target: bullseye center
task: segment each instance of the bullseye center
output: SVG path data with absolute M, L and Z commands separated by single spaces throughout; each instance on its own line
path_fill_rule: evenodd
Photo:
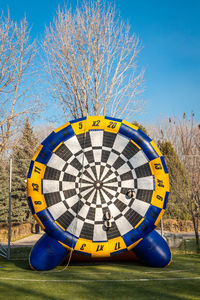
M 97 189 L 101 189 L 103 184 L 101 183 L 103 182 L 98 181 L 94 183 L 94 187 Z

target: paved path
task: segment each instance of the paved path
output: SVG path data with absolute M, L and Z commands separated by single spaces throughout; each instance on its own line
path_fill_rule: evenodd
M 18 240 L 14 242 L 11 242 L 11 246 L 12 248 L 17 247 L 32 247 L 44 233 L 45 232 L 42 232 L 38 234 L 33 234 L 25 238 Z M 7 244 L 6 243 L 2 243 L 3 246 L 7 246 Z
M 177 233 L 164 231 L 164 236 L 174 236 L 182 238 L 181 237 L 184 239 L 188 239 L 195 238 L 195 233 L 193 232 L 181 232 Z M 155 230 L 158 231 L 159 234 L 161 234 L 161 231 L 159 230 Z M 200 236 L 200 231 L 199 234 Z

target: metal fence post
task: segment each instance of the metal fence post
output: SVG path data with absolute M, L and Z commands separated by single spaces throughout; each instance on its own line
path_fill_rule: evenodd
M 9 216 L 8 221 L 9 225 L 8 232 L 8 248 L 7 257 L 9 261 L 10 259 L 10 251 L 11 235 L 11 201 L 12 185 L 12 159 L 10 159 L 10 176 L 9 191 Z
M 161 218 L 161 235 L 163 238 L 163 218 Z

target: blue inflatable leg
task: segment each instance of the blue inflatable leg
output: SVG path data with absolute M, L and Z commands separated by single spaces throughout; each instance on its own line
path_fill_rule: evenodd
M 168 245 L 164 239 L 154 230 L 145 237 L 133 250 L 133 251 L 142 262 L 149 266 L 154 267 L 164 267 L 170 264 L 171 260 L 171 252 Z
M 31 268 L 35 270 L 42 271 L 49 270 L 54 268 L 62 262 L 66 257 L 68 253 L 68 251 L 57 241 L 45 233 L 38 241 L 34 246 L 30 254 L 29 263 Z

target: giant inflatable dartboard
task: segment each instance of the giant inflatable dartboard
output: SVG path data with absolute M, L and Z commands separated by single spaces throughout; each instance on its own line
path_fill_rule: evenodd
M 81 253 L 93 256 L 109 256 L 120 252 L 129 250 L 136 246 L 148 233 L 152 231 L 159 222 L 166 207 L 169 190 L 169 182 L 167 169 L 162 155 L 152 140 L 137 127 L 122 120 L 99 116 L 94 116 L 71 121 L 54 131 L 43 141 L 32 160 L 28 176 L 28 198 L 33 215 L 42 228 L 53 238 L 65 247 Z

